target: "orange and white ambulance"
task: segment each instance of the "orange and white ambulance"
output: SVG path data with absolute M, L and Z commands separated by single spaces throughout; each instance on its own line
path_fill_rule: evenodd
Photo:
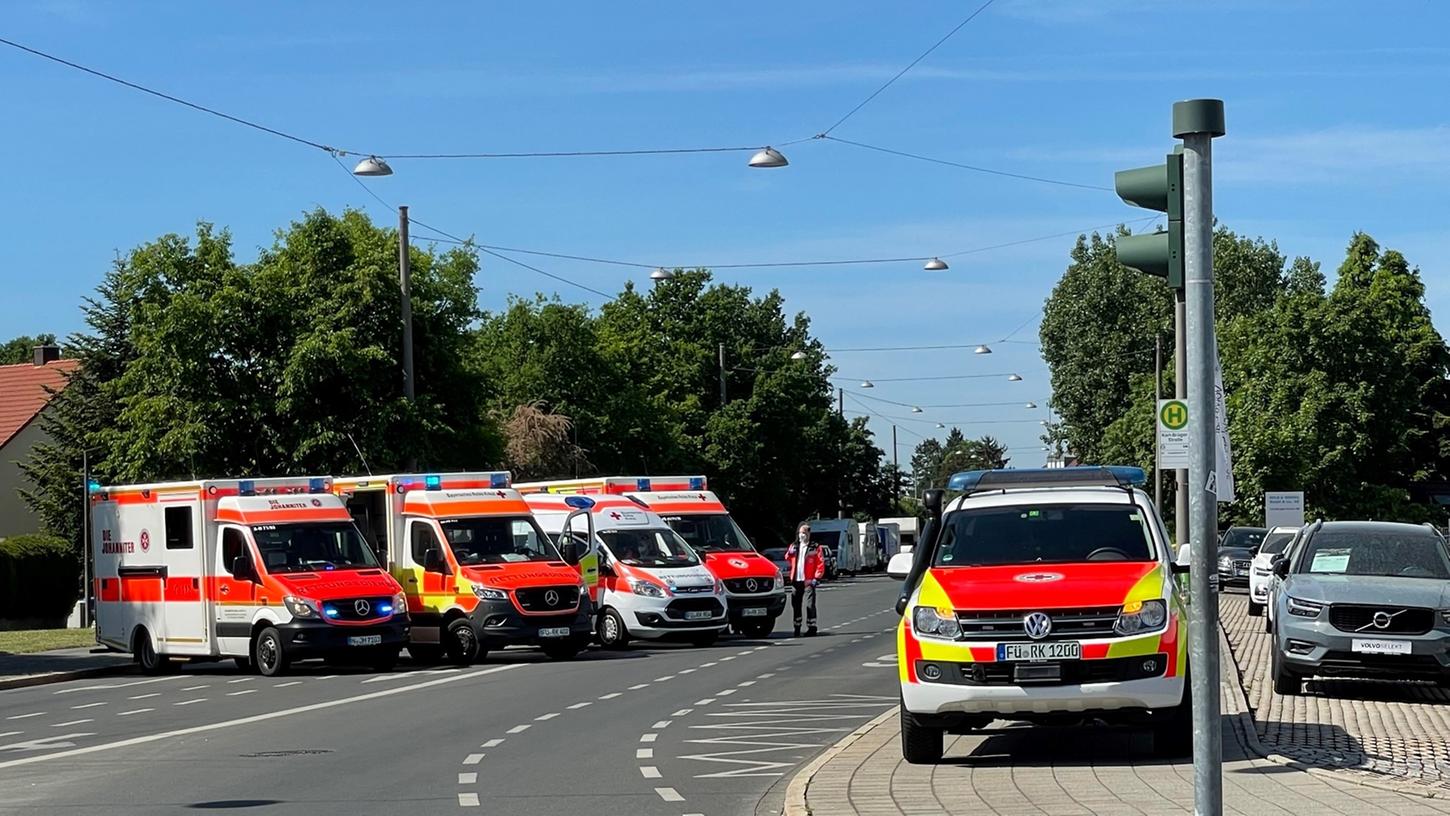
M 658 640 L 683 639 L 698 645 L 711 645 L 728 625 L 723 584 L 705 568 L 697 553 L 655 513 L 634 497 L 603 495 L 592 496 L 524 492 L 524 498 L 545 531 L 557 536 L 561 547 L 576 563 L 597 609 L 596 638 L 606 648 L 621 648 L 634 638 Z
M 707 569 L 724 584 L 731 629 L 752 637 L 763 637 L 769 634 L 786 606 L 784 579 L 775 563 L 761 555 L 732 518 L 718 496 L 709 490 L 706 476 L 627 477 L 606 477 L 520 484 L 523 492 L 545 492 L 564 495 L 620 495 L 632 497 L 652 512 L 656 513 L 701 556 Z
M 117 486 L 92 485 L 89 492 L 98 642 L 134 654 L 146 673 L 164 672 L 174 658 L 202 660 L 232 657 L 243 668 L 254 666 L 266 676 L 284 673 L 293 660 L 319 656 L 369 664 L 381 671 L 392 669 L 411 629 L 400 585 L 383 570 L 332 489 L 330 476 L 181 482 Z
M 335 481 L 335 488 L 385 564 L 403 588 L 413 625 L 410 655 L 429 662 L 443 656 L 463 666 L 484 658 L 488 651 L 512 645 L 538 645 L 550 658 L 571 659 L 589 643 L 593 632 L 593 610 L 579 571 L 563 560 L 548 536 L 543 533 L 505 471 L 344 477 Z

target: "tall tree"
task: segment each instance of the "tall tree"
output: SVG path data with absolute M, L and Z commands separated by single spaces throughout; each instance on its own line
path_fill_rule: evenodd
M 57 339 L 54 334 L 44 333 L 35 336 L 22 335 L 0 344 L 0 365 L 6 365 L 33 362 L 33 347 L 41 345 L 53 345 Z

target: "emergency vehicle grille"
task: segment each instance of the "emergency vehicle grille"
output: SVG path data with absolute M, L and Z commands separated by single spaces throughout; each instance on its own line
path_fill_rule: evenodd
M 579 588 L 575 586 L 558 586 L 556 587 L 538 587 L 515 590 L 515 596 L 521 609 L 527 612 L 548 612 L 575 608 L 579 601 Z M 551 592 L 556 594 L 557 599 L 553 604 L 549 603 Z
M 726 587 L 731 593 L 740 594 L 746 594 L 768 592 L 773 589 L 774 578 L 738 578 L 724 581 Z
M 382 608 L 391 608 L 392 598 L 386 597 L 368 597 L 323 602 L 323 612 L 329 620 L 338 621 L 359 621 L 374 620 L 386 616 L 378 611 Z
M 700 611 L 709 611 L 716 616 L 723 614 L 724 608 L 716 598 L 685 598 L 675 600 L 668 604 L 666 611 L 668 617 L 675 618 L 682 618 L 685 612 Z
M 672 589 L 677 594 L 693 594 L 712 593 L 714 588 L 713 585 L 705 584 L 706 585 L 688 586 L 677 586 Z
M 1052 628 L 1047 640 L 1114 636 L 1113 629 L 1119 613 L 1119 606 L 1060 609 L 958 612 L 957 618 L 961 628 L 963 640 L 999 640 L 1027 638 L 1023 620 L 1026 615 L 1040 610 L 1052 619 Z
M 1333 604 L 1329 610 L 1329 622 L 1340 631 L 1372 635 L 1376 633 L 1415 634 L 1424 634 L 1434 626 L 1434 612 L 1427 608 L 1415 608 Z M 1384 626 L 1377 625 L 1376 615 Z

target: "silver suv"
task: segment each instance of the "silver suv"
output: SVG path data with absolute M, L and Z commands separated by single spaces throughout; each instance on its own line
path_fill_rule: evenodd
M 1367 676 L 1428 679 L 1450 684 L 1450 556 L 1445 539 L 1434 527 L 1400 523 L 1350 521 L 1316 523 L 1307 529 L 1289 557 L 1273 563 L 1279 583 L 1273 595 L 1275 636 L 1271 670 L 1276 694 L 1300 695 L 1303 679 L 1312 675 Z

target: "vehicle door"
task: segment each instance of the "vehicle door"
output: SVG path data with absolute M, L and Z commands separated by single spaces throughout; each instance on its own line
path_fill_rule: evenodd
M 240 525 L 222 524 L 218 533 L 219 539 L 213 550 L 214 560 L 211 570 L 214 589 L 211 593 L 214 624 L 218 653 L 222 655 L 249 655 L 252 620 L 258 607 L 258 571 L 251 552 L 248 532 Z
M 438 535 L 432 520 L 410 517 L 406 527 L 409 546 L 406 553 L 405 577 L 402 581 L 410 612 L 421 616 L 424 622 L 433 617 L 440 617 L 452 606 L 457 594 L 450 554 Z
M 557 541 L 561 556 L 578 570 L 587 588 L 591 601 L 596 608 L 602 604 L 601 596 L 606 588 L 613 589 L 612 585 L 604 586 L 605 575 L 612 575 L 612 569 L 607 574 L 604 567 L 608 562 L 604 556 L 602 545 L 598 543 L 592 511 L 581 509 L 568 514 L 563 523 Z
M 203 549 L 197 542 L 197 531 L 200 527 L 201 502 L 194 498 L 185 502 L 167 502 L 162 504 L 162 545 L 166 571 L 164 581 L 164 628 L 167 651 L 175 653 L 209 653 L 211 648 L 211 618 L 203 590 Z M 150 533 L 142 531 L 150 539 Z

